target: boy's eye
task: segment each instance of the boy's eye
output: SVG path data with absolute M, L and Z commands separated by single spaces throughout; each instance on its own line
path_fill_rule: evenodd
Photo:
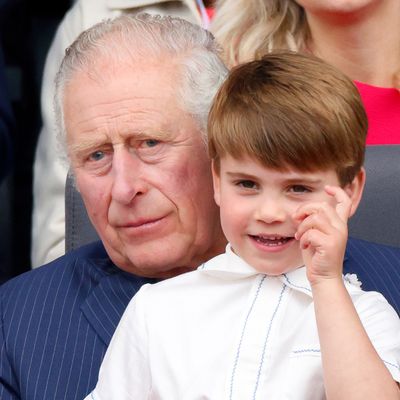
M 236 184 L 241 187 L 247 189 L 252 189 L 256 188 L 256 183 L 254 181 L 248 180 L 240 180 L 242 181 L 238 181 Z
M 310 189 L 305 186 L 301 185 L 294 185 L 290 187 L 290 191 L 294 193 L 307 193 L 311 191 Z

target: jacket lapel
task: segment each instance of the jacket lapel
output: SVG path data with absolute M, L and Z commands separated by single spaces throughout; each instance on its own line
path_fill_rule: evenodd
M 114 267 L 114 272 L 102 278 L 96 286 L 95 286 L 81 306 L 81 310 L 89 323 L 99 336 L 106 346 L 108 346 L 112 336 L 129 302 L 144 283 L 151 283 L 155 280 L 135 276 L 124 272 Z

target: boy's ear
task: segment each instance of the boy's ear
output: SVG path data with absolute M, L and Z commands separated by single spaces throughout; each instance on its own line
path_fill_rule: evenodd
M 350 198 L 352 202 L 350 213 L 350 218 L 355 213 L 360 202 L 362 197 L 363 189 L 364 189 L 366 176 L 365 169 L 362 167 L 353 180 L 353 181 L 345 186 L 344 189 Z
M 212 171 L 213 183 L 214 195 L 214 199 L 217 205 L 219 206 L 220 204 L 220 178 L 219 174 L 216 170 L 216 168 L 214 160 L 212 160 L 211 163 Z

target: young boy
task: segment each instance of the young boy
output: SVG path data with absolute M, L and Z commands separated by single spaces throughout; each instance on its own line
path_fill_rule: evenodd
M 344 75 L 315 58 L 291 53 L 277 53 L 235 68 L 216 96 L 209 118 L 209 149 L 213 164 L 215 199 L 220 207 L 222 227 L 229 242 L 225 253 L 200 266 L 197 270 L 157 284 L 144 286 L 127 308 L 103 362 L 97 387 L 86 399 L 174 399 L 305 399 L 399 399 L 400 322 L 395 312 L 379 293 L 362 291 L 353 276 L 352 283 L 342 277 L 342 267 L 347 235 L 347 221 L 357 208 L 364 183 L 363 162 L 367 122 L 356 88 Z

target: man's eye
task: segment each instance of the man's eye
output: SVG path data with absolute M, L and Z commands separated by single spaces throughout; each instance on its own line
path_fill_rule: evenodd
M 153 139 L 149 139 L 144 141 L 144 145 L 148 147 L 153 147 L 157 146 L 160 142 L 159 140 Z
M 99 150 L 100 151 L 96 151 L 90 154 L 89 159 L 92 161 L 99 161 L 104 158 L 105 154 L 104 152 Z
M 236 184 L 241 187 L 247 189 L 252 189 L 256 188 L 256 183 L 254 181 L 248 180 L 240 180 L 242 181 L 238 181 Z
M 307 193 L 311 191 L 310 189 L 302 185 L 293 185 L 292 187 L 291 185 L 290 191 L 294 193 Z

